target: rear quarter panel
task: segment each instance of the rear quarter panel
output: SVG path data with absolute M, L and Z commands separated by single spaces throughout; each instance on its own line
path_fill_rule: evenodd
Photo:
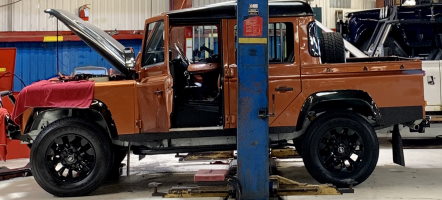
M 317 92 L 339 90 L 360 90 L 368 93 L 373 99 L 379 108 L 391 108 L 417 106 L 421 108 L 425 106 L 423 86 L 423 79 L 424 73 L 421 69 L 421 61 L 396 61 L 392 62 L 370 62 L 331 64 L 320 64 L 304 65 L 301 69 L 302 91 L 299 97 L 295 99 L 289 107 L 274 121 L 273 126 L 294 126 L 304 103 L 309 96 Z

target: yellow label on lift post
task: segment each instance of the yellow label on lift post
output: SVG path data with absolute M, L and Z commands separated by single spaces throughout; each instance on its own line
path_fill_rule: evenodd
M 0 67 L 0 72 L 6 72 L 6 68 L 4 68 Z
M 63 41 L 63 36 L 58 36 L 58 40 L 57 41 L 57 36 L 44 36 L 43 42 L 55 42 L 59 41 L 59 42 Z
M 267 44 L 267 38 L 239 38 L 239 43 L 246 44 Z

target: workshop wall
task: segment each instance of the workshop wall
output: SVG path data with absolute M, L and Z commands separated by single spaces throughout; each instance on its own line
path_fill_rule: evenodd
M 70 75 L 73 71 L 75 67 L 84 66 L 100 66 L 110 68 L 111 64 L 82 41 L 70 41 L 68 42 L 61 42 L 57 43 L 53 42 L 8 42 L 0 43 L 0 47 L 13 47 L 17 48 L 17 52 L 15 74 L 22 79 L 26 85 L 28 85 L 36 81 L 47 79 L 57 75 L 57 64 L 61 74 Z M 136 54 L 140 51 L 141 45 L 141 39 L 135 40 L 119 40 L 125 47 L 133 47 Z M 14 91 L 19 91 L 24 87 L 18 78 L 14 78 Z M 57 44 L 58 46 L 58 54 L 57 51 Z
M 192 4 L 194 8 L 195 7 L 199 7 L 211 4 L 217 3 L 231 1 L 229 0 L 193 0 Z
M 335 15 L 337 11 L 342 10 L 344 14 L 347 12 L 359 11 L 359 10 L 375 8 L 376 6 L 376 0 L 311 0 L 307 2 L 309 2 L 312 7 L 322 7 L 322 14 L 323 18 L 322 20 L 323 24 L 332 29 L 336 27 L 336 23 L 337 19 Z M 230 1 L 228 0 L 193 0 L 193 7 L 199 7 L 204 6 L 210 4 L 223 2 Z
M 0 21 L 0 31 L 3 30 L 8 30 L 8 28 L 10 21 L 8 19 L 8 15 L 10 14 L 9 9 L 11 9 L 7 6 L 2 6 L 4 7 L 0 7 L 0 19 L 3 19 L 1 20 Z M 2 5 L 6 4 L 9 0 L 0 0 L 0 5 Z
M 310 3 L 312 7 L 322 7 L 322 17 L 323 15 L 322 23 L 328 27 L 332 29 L 336 28 L 336 23 L 338 19 L 337 14 L 339 12 L 343 13 L 343 17 L 349 12 L 353 12 L 368 9 L 376 8 L 376 0 L 315 0 Z
M 158 15 L 163 12 L 169 10 L 169 0 L 81 0 L 23 0 L 8 6 L 0 7 L 0 31 L 52 31 L 56 30 L 56 18 L 49 18 L 49 15 L 43 12 L 46 8 L 57 8 L 66 10 L 78 14 L 79 7 L 86 4 L 90 7 L 90 22 L 103 29 L 110 30 L 142 30 L 145 19 Z M 0 0 L 0 6 L 16 1 L 18 0 Z M 66 30 L 68 29 L 60 24 L 60 30 Z

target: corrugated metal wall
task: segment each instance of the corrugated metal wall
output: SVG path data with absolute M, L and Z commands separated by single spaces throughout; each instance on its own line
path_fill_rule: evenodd
M 192 3 L 193 7 L 199 7 L 211 4 L 223 2 L 231 1 L 233 0 L 191 0 L 193 1 Z
M 5 7 L 0 7 L 0 30 L 6 30 L 8 29 L 8 25 L 9 21 L 8 20 L 9 10 L 8 6 L 3 6 Z M 0 0 L 0 5 L 4 5 L 8 3 L 10 1 L 8 0 Z
M 17 48 L 17 56 L 16 61 L 15 74 L 21 78 L 27 85 L 33 82 L 50 78 L 57 75 L 57 43 L 31 42 L 12 42 L 10 43 L 0 43 L 0 47 L 13 47 Z M 82 41 L 78 41 L 74 42 L 58 42 L 58 65 L 61 73 L 70 75 L 75 67 L 84 66 L 101 66 L 110 68 L 111 64 Z M 141 44 L 141 40 L 119 40 L 125 47 L 133 47 L 136 54 L 140 51 Z M 16 78 L 14 80 L 14 91 L 18 91 L 23 88 L 23 84 Z
M 317 6 L 323 8 L 322 10 L 322 14 L 323 18 L 322 20 L 323 24 L 330 28 L 335 28 L 337 19 L 336 18 L 336 11 L 341 10 L 342 10 L 344 14 L 350 12 L 358 11 L 368 9 L 376 8 L 376 0 L 351 0 L 351 8 L 332 8 L 330 0 L 315 0 L 311 2 L 311 6 L 313 7 Z
M 317 6 L 323 8 L 322 11 L 323 20 L 322 20 L 325 25 L 330 28 L 335 28 L 336 24 L 336 21 L 335 14 L 337 10 L 343 10 L 345 14 L 345 12 L 349 12 L 367 9 L 375 8 L 376 6 L 376 0 L 351 0 L 351 8 L 331 8 L 330 4 L 330 0 L 313 0 L 315 1 L 310 1 L 311 6 L 313 7 Z M 231 0 L 192 0 L 193 2 L 193 7 L 199 7 L 215 3 L 230 1 Z
M 85 4 L 90 4 L 90 22 L 103 29 L 110 30 L 116 29 L 121 30 L 139 30 L 143 29 L 144 20 L 148 18 L 159 14 L 165 11 L 169 10 L 169 0 L 23 0 L 10 6 L 0 8 L 0 31 L 52 31 L 56 30 L 56 19 L 49 19 L 49 16 L 42 11 L 48 8 L 57 8 L 66 10 L 74 13 L 78 13 L 78 8 Z M 12 18 L 12 30 L 9 30 L 7 23 Z M 11 0 L 0 0 L 0 6 L 7 3 Z M 8 15 L 8 9 L 12 9 L 11 16 Z M 60 26 L 60 30 L 67 30 L 64 26 Z

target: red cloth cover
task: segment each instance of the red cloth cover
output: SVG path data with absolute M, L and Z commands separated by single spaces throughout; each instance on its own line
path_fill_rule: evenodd
M 6 117 L 10 115 L 9 114 L 8 111 L 4 108 L 0 108 L 0 159 L 6 161 L 7 149 L 7 140 L 6 123 Z
M 94 82 L 90 81 L 77 81 L 63 82 L 43 80 L 32 84 L 26 87 L 19 93 L 15 107 L 13 111 L 12 118 L 16 124 L 20 124 L 21 118 L 19 118 L 27 108 L 89 108 L 92 102 L 94 95 Z

